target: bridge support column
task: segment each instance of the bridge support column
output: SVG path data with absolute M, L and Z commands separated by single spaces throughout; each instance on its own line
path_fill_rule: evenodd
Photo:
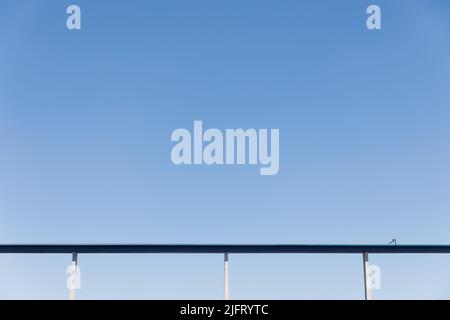
M 76 291 L 78 287 L 78 258 L 77 253 L 73 253 L 72 256 L 72 262 L 70 271 L 69 288 L 69 300 L 76 300 Z
M 369 259 L 368 252 L 364 252 L 363 255 L 363 261 L 364 279 L 365 299 L 366 300 L 372 300 L 371 287 L 370 281 L 369 266 Z
M 229 258 L 228 253 L 224 253 L 224 300 L 229 300 Z

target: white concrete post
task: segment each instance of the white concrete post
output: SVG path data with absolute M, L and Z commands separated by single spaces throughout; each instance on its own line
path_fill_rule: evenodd
M 78 282 L 78 277 L 77 270 L 78 272 L 77 257 L 77 253 L 73 253 L 72 256 L 72 261 L 70 279 L 69 298 L 69 300 L 76 300 L 76 293 Z
M 224 300 L 229 300 L 229 262 L 228 253 L 225 253 L 224 256 Z
M 371 290 L 370 286 L 371 286 L 370 282 L 369 267 L 369 259 L 368 254 L 369 253 L 365 252 L 363 254 L 363 261 L 364 279 L 365 299 L 366 300 L 372 300 Z

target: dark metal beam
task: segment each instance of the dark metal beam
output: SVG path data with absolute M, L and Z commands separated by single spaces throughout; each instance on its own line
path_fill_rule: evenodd
M 389 254 L 393 253 L 414 254 L 437 254 L 450 253 L 450 245 L 291 245 L 261 245 L 239 244 L 222 245 L 204 244 L 9 244 L 0 245 L 0 253 L 31 254 L 52 254 L 75 253 L 101 254 L 156 253 L 184 253 L 195 254 L 230 253 L 267 254 L 312 253 L 335 254 L 380 253 L 384 253 Z

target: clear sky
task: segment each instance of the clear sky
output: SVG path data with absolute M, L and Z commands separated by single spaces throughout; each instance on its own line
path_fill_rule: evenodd
M 450 3 L 446 0 L 389 1 L 207 0 L 122 1 L 0 0 L 0 243 L 275 243 L 386 244 L 394 237 L 401 244 L 450 244 Z M 222 298 L 223 268 L 221 255 L 79 256 L 83 285 L 78 297 L 86 299 L 97 298 Z M 230 298 L 287 298 L 358 299 L 363 297 L 362 264 L 361 256 L 285 255 L 230 255 Z M 280 172 L 273 176 L 261 176 L 256 166 L 174 166 L 170 160 L 171 132 L 178 127 L 192 129 L 194 120 L 202 120 L 205 127 L 224 128 L 280 128 Z M 450 256 L 371 255 L 371 262 L 382 267 L 382 289 L 374 292 L 374 298 L 450 298 Z M 0 260 L 0 298 L 67 298 L 65 271 L 70 262 L 70 255 L 39 256 L 1 255 Z M 82 30 L 69 31 L 66 27 L 66 7 L 72 3 L 82 7 Z M 369 31 L 366 27 L 367 5 L 378 4 L 382 11 L 382 31 Z

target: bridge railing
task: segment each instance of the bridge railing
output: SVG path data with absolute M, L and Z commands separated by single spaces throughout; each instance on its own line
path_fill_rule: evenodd
M 72 301 L 76 299 L 78 260 L 79 254 L 154 254 L 158 253 L 183 254 L 222 254 L 224 258 L 224 289 L 223 296 L 225 300 L 229 300 L 229 256 L 233 254 L 315 254 L 359 254 L 363 257 L 364 295 L 366 300 L 371 300 L 371 289 L 369 275 L 369 254 L 450 254 L 450 245 L 324 245 L 301 245 L 285 244 L 281 245 L 241 244 L 220 245 L 206 244 L 5 244 L 0 246 L 0 254 L 71 254 L 72 258 L 71 279 L 73 279 L 69 291 L 69 297 Z

